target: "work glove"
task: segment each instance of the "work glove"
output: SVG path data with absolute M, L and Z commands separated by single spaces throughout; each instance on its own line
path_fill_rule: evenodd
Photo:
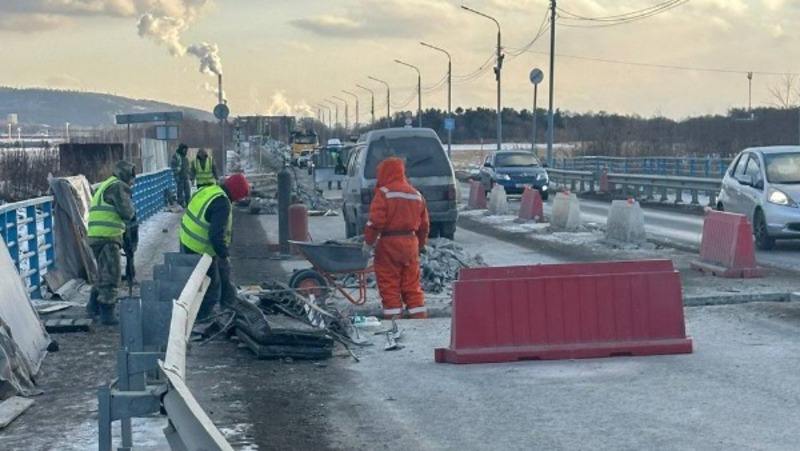
M 370 255 L 373 253 L 374 247 L 366 242 L 365 241 L 362 245 L 362 254 L 365 255 Z

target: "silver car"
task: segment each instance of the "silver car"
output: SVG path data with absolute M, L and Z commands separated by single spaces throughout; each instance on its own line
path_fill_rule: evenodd
M 757 247 L 762 250 L 770 250 L 774 245 L 776 239 L 800 239 L 800 209 L 796 201 L 800 201 L 800 146 L 774 146 L 745 149 L 734 159 L 724 176 L 717 206 L 719 210 L 727 211 L 746 215 L 752 223 Z

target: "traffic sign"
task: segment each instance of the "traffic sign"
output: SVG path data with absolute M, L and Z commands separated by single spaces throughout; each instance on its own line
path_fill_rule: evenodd
M 544 74 L 542 70 L 536 68 L 531 71 L 531 72 L 529 77 L 532 84 L 537 85 L 542 82 L 544 78 Z
M 177 112 L 158 112 L 148 113 L 126 114 L 122 114 L 116 115 L 116 124 L 121 125 L 156 122 L 181 122 L 183 119 L 183 113 L 179 111 Z
M 450 131 L 455 130 L 455 119 L 453 118 L 445 118 L 444 122 L 444 126 L 445 130 L 449 130 Z
M 223 120 L 227 119 L 230 113 L 230 111 L 227 105 L 223 103 L 219 103 L 221 104 L 216 105 L 213 111 L 214 116 L 219 120 Z

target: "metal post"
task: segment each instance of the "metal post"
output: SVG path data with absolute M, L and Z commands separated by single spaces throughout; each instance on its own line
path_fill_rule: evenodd
M 225 119 L 220 119 L 221 147 L 221 159 L 220 164 L 222 175 L 227 175 L 227 157 L 225 147 Z M 218 73 L 218 103 L 222 104 L 224 100 L 223 98 L 222 75 Z
M 279 224 L 279 237 L 280 253 L 286 255 L 290 254 L 289 237 L 289 208 L 291 201 L 292 178 L 291 173 L 285 165 L 282 170 L 278 173 L 278 202 Z
M 344 90 L 342 90 L 342 92 L 354 98 L 355 100 L 355 119 L 353 128 L 357 133 L 358 125 L 358 121 L 360 116 L 359 107 L 359 100 L 358 95 L 350 91 Z
M 555 52 L 556 24 L 556 0 L 551 0 L 551 19 L 550 28 L 551 26 L 550 53 L 549 82 L 549 97 L 548 120 L 547 155 L 548 164 L 552 164 L 553 154 L 554 126 L 554 74 Z
M 538 157 L 538 153 L 536 149 L 537 117 L 537 112 L 538 90 L 538 84 L 534 84 L 533 108 L 532 113 L 532 118 L 532 153 Z
M 420 42 L 421 45 L 436 50 L 445 54 L 448 59 L 448 69 L 447 73 L 448 93 L 447 104 L 448 106 L 448 119 L 452 119 L 452 59 L 449 52 L 441 48 L 424 42 Z M 452 157 L 452 130 L 448 128 L 448 156 Z
M 422 128 L 422 112 L 421 89 L 421 73 L 418 67 L 395 58 L 395 62 L 405 66 L 411 68 L 417 72 L 418 78 L 418 114 L 417 112 L 418 120 L 418 127 Z
M 371 126 L 374 126 L 375 120 L 375 102 L 374 91 L 369 88 L 363 86 L 359 84 L 355 85 L 361 89 L 370 93 L 371 97 Z
M 347 100 L 337 96 L 332 96 L 332 98 L 339 101 L 344 103 L 345 108 L 344 113 L 344 127 L 345 133 L 346 135 L 349 128 L 348 115 L 349 117 L 349 106 Z

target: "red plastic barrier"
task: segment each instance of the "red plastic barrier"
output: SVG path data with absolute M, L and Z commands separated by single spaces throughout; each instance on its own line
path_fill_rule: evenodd
M 459 274 L 459 281 L 511 279 L 521 279 L 573 275 L 577 276 L 645 272 L 673 271 L 674 267 L 671 260 L 645 260 L 643 261 L 619 261 L 604 264 L 592 263 L 546 264 L 519 266 L 462 268 Z
M 752 228 L 746 216 L 727 212 L 709 211 L 705 217 L 700 252 L 700 260 L 691 262 L 693 268 L 721 277 L 732 278 L 750 278 L 761 277 L 763 273 L 756 263 Z
M 464 363 L 477 363 L 605 357 L 624 355 L 654 355 L 692 352 L 692 341 L 685 333 L 680 276 L 669 261 L 640 262 L 638 267 L 632 270 L 631 262 L 606 262 L 577 265 L 539 265 L 529 276 L 476 280 L 459 280 L 455 284 L 452 312 L 450 348 L 435 349 L 435 362 Z M 505 274 L 524 273 L 519 269 L 507 269 Z
M 523 193 L 518 218 L 527 221 L 534 220 L 538 222 L 542 222 L 544 218 L 543 207 L 543 202 L 540 194 L 538 190 L 526 187 Z
M 487 202 L 485 188 L 480 182 L 476 181 L 470 181 L 470 192 L 468 204 L 468 209 L 487 209 Z

